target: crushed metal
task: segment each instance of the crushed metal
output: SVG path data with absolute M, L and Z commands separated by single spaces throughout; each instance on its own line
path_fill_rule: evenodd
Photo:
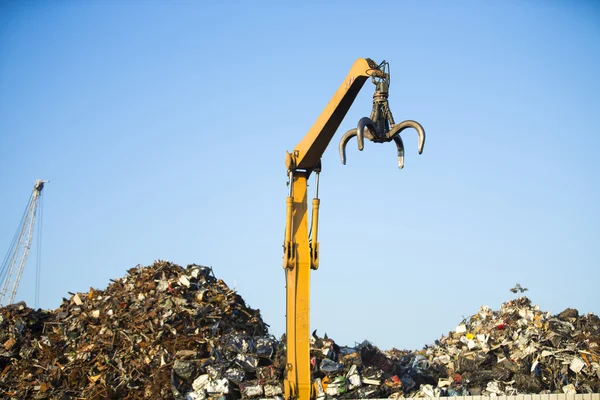
M 124 278 L 112 280 L 105 290 L 90 289 L 89 293 L 73 293 L 55 310 L 33 310 L 21 302 L 0 309 L 0 397 L 13 399 L 174 399 L 178 400 L 282 398 L 285 363 L 285 340 L 271 335 L 258 310 L 250 308 L 239 294 L 215 277 L 211 268 L 194 264 L 183 268 L 167 261 L 156 261 L 152 266 L 131 268 Z M 341 346 L 326 335 L 320 338 L 315 330 L 311 338 L 311 364 L 314 393 L 318 400 L 333 398 L 386 398 L 559 393 L 600 393 L 600 319 L 593 314 L 581 315 L 573 308 L 556 315 L 543 312 L 525 296 L 503 303 L 497 312 L 483 305 L 476 314 L 463 320 L 455 329 L 421 350 L 381 350 L 367 341 L 350 346 Z

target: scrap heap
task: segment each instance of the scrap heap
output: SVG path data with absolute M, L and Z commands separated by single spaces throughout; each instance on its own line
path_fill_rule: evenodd
M 452 332 L 419 351 L 381 351 L 366 341 L 352 348 L 338 346 L 330 339 L 315 338 L 313 352 L 315 371 L 313 375 L 321 398 L 428 397 L 474 395 L 506 395 L 552 393 L 600 393 L 600 319 L 592 313 L 581 317 L 576 309 L 567 309 L 556 316 L 542 312 L 526 296 L 502 304 L 500 311 L 493 311 L 487 306 L 481 307 L 478 313 L 465 320 Z
M 104 290 L 91 290 L 87 293 L 74 293 L 55 311 L 32 310 L 22 303 L 0 308 L 0 398 L 69 399 L 161 399 L 192 400 L 214 398 L 238 399 L 282 398 L 285 361 L 285 340 L 275 340 L 257 310 L 248 307 L 238 294 L 214 276 L 210 268 L 194 264 L 184 268 L 168 262 L 157 261 L 152 266 L 131 268 L 126 277 L 115 280 Z M 555 316 L 542 312 L 524 296 L 503 304 L 498 312 L 484 306 L 474 315 L 461 322 L 454 331 L 418 351 L 396 350 L 383 351 L 367 341 L 351 347 L 338 345 L 326 335 L 322 338 L 314 332 L 311 339 L 312 378 L 318 399 L 338 398 L 427 397 L 469 395 L 600 392 L 600 319 L 592 314 L 580 316 L 577 310 L 569 309 Z
M 73 294 L 54 311 L 35 311 L 20 303 L 0 309 L 0 398 L 113 399 L 170 398 L 182 396 L 175 389 L 192 390 L 175 372 L 185 377 L 199 370 L 210 371 L 210 362 L 222 353 L 229 355 L 235 345 L 236 334 L 262 339 L 266 346 L 274 346 L 275 340 L 267 335 L 268 326 L 262 322 L 259 310 L 249 309 L 241 297 L 221 280 L 216 279 L 208 267 L 191 265 L 184 269 L 169 262 L 159 261 L 152 266 L 131 268 L 127 276 L 113 281 L 106 289 Z M 256 361 L 241 358 L 240 363 Z

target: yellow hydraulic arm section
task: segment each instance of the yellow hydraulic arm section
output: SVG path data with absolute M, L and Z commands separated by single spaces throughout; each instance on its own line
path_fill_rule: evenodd
M 321 157 L 366 80 L 370 77 L 376 88 L 373 98 L 373 108 L 370 118 L 366 117 L 360 120 L 357 127 L 349 131 L 343 136 L 339 148 L 342 160 L 345 164 L 345 146 L 352 137 L 357 136 L 359 151 L 363 148 L 364 137 L 377 143 L 395 141 L 398 151 L 398 166 L 403 168 L 404 148 L 399 133 L 406 128 L 415 128 L 419 136 L 418 151 L 422 153 L 425 137 L 424 130 L 418 122 L 408 120 L 395 125 L 387 100 L 390 77 L 388 63 L 377 64 L 369 59 L 360 58 L 355 62 L 347 76 L 307 134 L 291 153 L 286 152 L 286 164 L 289 181 L 289 195 L 286 200 L 286 221 L 283 264 L 286 274 L 286 332 L 287 364 L 285 382 L 285 399 L 307 400 L 315 396 L 311 391 L 310 350 L 309 343 L 310 270 L 319 268 L 319 244 L 317 239 L 319 206 L 318 189 L 318 179 L 321 168 Z M 315 196 L 312 201 L 312 220 L 310 233 L 308 217 L 307 186 L 308 179 L 313 171 L 316 175 Z

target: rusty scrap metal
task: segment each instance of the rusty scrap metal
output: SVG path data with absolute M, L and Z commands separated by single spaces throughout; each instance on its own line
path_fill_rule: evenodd
M 271 336 L 258 310 L 248 306 L 240 295 L 214 276 L 212 269 L 197 265 L 181 266 L 158 260 L 152 266 L 131 268 L 125 277 L 113 280 L 104 291 L 91 288 L 88 293 L 71 293 L 56 310 L 34 310 L 21 303 L 0 308 L 0 397 L 10 399 L 173 399 L 180 400 L 282 398 L 285 361 L 285 339 Z M 421 350 L 381 350 L 367 341 L 350 346 L 341 346 L 326 335 L 319 337 L 316 330 L 310 338 L 311 374 L 317 399 L 339 398 L 428 397 L 460 395 L 505 395 L 551 393 L 600 393 L 600 319 L 593 314 L 581 315 L 573 308 L 556 315 L 543 312 L 525 296 L 502 304 L 497 312 L 483 305 L 476 314 L 463 320 L 455 329 Z

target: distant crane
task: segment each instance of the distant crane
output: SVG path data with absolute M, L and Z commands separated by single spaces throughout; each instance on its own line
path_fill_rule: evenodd
M 33 191 L 26 209 L 16 233 L 2 264 L 0 271 L 0 305 L 8 305 L 13 303 L 19 284 L 32 242 L 32 239 L 38 205 L 44 185 L 49 181 L 41 180 L 36 180 Z M 36 277 L 36 304 L 37 302 L 37 293 L 39 290 L 39 277 Z M 39 275 L 39 240 L 38 243 L 38 262 L 37 271 Z M 37 232 L 41 235 L 41 228 Z

